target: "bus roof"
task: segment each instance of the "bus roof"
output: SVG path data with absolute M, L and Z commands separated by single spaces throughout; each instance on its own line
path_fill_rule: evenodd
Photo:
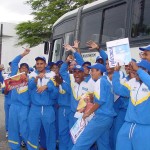
M 53 27 L 60 23 L 62 20 L 69 16 L 74 15 L 72 14 L 76 15 L 78 11 L 79 8 L 76 9 L 65 14 L 58 19 L 53 25 Z M 107 1 L 109 0 L 99 0 L 97 1 L 96 1 L 92 3 L 85 5 L 84 4 L 83 10 L 85 10 L 92 7 Z

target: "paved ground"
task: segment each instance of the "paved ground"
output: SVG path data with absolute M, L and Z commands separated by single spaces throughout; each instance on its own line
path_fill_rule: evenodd
M 0 150 L 11 150 L 8 148 L 7 139 L 5 137 L 4 120 L 4 111 L 3 107 L 4 103 L 3 105 L 4 102 L 3 95 L 0 94 Z

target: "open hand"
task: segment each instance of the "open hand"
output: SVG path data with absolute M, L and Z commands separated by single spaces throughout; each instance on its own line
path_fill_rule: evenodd
M 98 44 L 96 44 L 93 40 L 92 42 L 91 40 L 87 42 L 87 46 L 88 46 L 90 50 L 94 50 L 95 49 L 99 50 L 99 48 Z
M 75 39 L 74 44 L 72 47 L 76 49 L 80 48 L 79 47 L 80 41 L 76 40 Z

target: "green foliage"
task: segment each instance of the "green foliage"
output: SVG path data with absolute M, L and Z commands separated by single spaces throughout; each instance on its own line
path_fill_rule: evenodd
M 33 12 L 32 13 L 33 17 L 34 15 L 34 19 L 33 21 L 23 22 L 19 24 L 18 24 L 16 28 L 19 39 L 18 45 L 28 44 L 31 47 L 35 46 L 49 39 L 51 35 L 52 31 L 52 26 L 59 17 L 60 17 L 67 12 L 72 10 L 89 3 L 93 1 L 94 0 L 28 0 L 27 3 L 27 4 L 31 6 Z

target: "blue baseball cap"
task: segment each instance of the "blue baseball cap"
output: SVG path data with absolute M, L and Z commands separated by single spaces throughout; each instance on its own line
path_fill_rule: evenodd
M 56 65 L 57 66 L 58 66 L 57 62 L 51 62 L 50 66 Z
M 92 69 L 93 68 L 101 71 L 102 72 L 106 72 L 106 70 L 105 66 L 99 63 L 97 63 L 91 66 L 88 66 L 88 68 Z
M 29 70 L 29 65 L 26 63 L 21 63 L 20 66 L 20 68 L 24 66 Z
M 138 64 L 137 62 L 137 66 L 142 67 L 148 70 L 149 72 L 150 70 L 150 62 L 149 62 L 146 60 L 141 60 Z
M 101 56 L 97 56 L 96 58 L 96 62 L 98 59 L 102 59 L 102 57 Z
M 72 69 L 77 70 L 84 71 L 83 67 L 81 65 L 77 65 Z
M 84 66 L 85 64 L 89 64 L 87 65 L 91 66 L 91 62 L 87 61 L 83 63 L 82 66 Z
M 58 65 L 62 65 L 64 63 L 62 62 L 64 61 L 60 60 L 55 63 Z
M 150 45 L 146 46 L 148 47 L 145 47 L 141 48 L 143 47 L 139 48 L 141 51 L 146 51 L 144 50 L 150 51 Z
M 39 56 L 35 58 L 36 62 L 38 60 L 42 60 L 46 62 L 46 58 L 42 56 Z

